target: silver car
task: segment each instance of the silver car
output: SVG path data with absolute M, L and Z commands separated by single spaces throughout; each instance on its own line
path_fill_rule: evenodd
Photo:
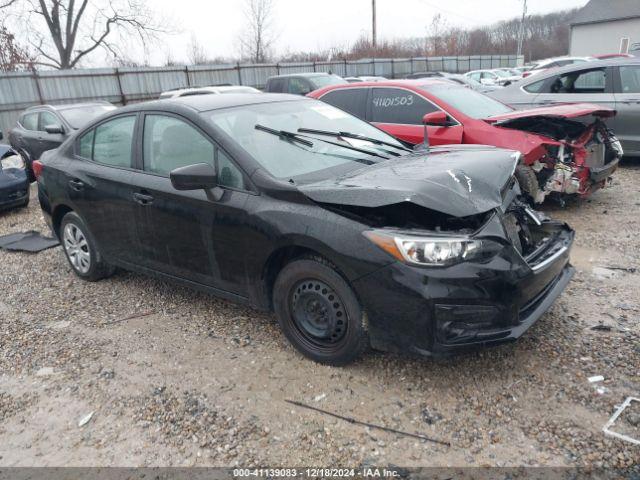
M 550 70 L 528 77 L 517 83 L 487 94 L 517 109 L 522 109 L 561 103 L 592 103 L 617 110 L 617 115 L 607 122 L 621 142 L 626 156 L 640 156 L 640 58 L 586 62 Z

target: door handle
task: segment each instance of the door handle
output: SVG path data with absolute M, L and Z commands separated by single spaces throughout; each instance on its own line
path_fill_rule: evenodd
M 76 191 L 80 191 L 83 190 L 85 184 L 81 181 L 77 179 L 73 179 L 68 182 L 68 183 L 71 188 Z
M 629 104 L 640 103 L 640 98 L 633 98 L 631 99 L 627 99 L 622 101 L 622 103 Z
M 134 201 L 135 201 L 139 204 L 144 206 L 152 204 L 154 200 L 154 197 L 150 195 L 146 194 L 138 193 L 134 193 L 133 196 Z
M 557 101 L 551 100 L 543 100 L 539 103 L 546 105 L 558 103 Z

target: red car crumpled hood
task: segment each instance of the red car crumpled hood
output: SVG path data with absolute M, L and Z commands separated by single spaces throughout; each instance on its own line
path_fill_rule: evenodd
M 602 118 L 612 117 L 616 115 L 616 111 L 612 109 L 588 103 L 579 103 L 577 104 L 563 104 L 523 110 L 517 110 L 507 113 L 493 116 L 483 119 L 489 123 L 497 123 L 517 119 L 532 117 L 541 117 L 543 116 L 565 118 L 575 118 L 587 116 L 592 116 Z

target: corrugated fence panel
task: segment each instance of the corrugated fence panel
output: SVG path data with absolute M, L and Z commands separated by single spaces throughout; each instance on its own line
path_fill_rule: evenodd
M 227 65 L 213 66 L 190 66 L 188 72 L 190 85 L 195 86 L 221 85 L 226 84 L 239 84 L 238 70 L 237 65 L 231 64 Z
M 12 73 L 3 74 L 0 78 L 0 111 L 1 111 L 16 105 L 39 103 L 39 96 L 36 81 L 31 73 Z
M 191 86 L 201 86 L 227 84 L 240 84 L 263 88 L 268 78 L 274 75 L 311 72 L 330 72 L 342 76 L 377 75 L 392 78 L 401 78 L 411 73 L 442 70 L 461 73 L 472 70 L 523 65 L 523 57 L 512 55 L 483 55 L 476 56 L 387 59 L 336 60 L 324 62 L 307 62 L 251 65 L 241 64 L 160 67 L 156 68 L 140 67 L 112 68 L 58 71 L 16 72 L 0 74 L 0 127 L 4 131 L 13 126 L 20 112 L 29 106 L 44 103 L 68 103 L 95 100 L 105 100 L 117 104 L 141 101 L 157 98 L 163 91 Z
M 129 68 L 123 68 L 119 69 L 119 75 L 123 93 L 127 101 L 133 101 L 132 102 L 157 98 L 164 91 L 179 88 L 184 88 L 188 86 L 186 67 L 163 67 L 161 68 L 147 68 L 143 69 Z
M 274 76 L 278 74 L 278 66 L 274 64 L 272 65 L 257 65 L 241 66 L 241 74 L 242 85 L 252 86 L 258 88 L 264 88 L 269 77 Z M 286 73 L 281 70 L 281 74 Z

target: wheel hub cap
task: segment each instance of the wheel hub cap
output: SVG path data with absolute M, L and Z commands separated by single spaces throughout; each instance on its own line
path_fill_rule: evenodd
M 74 269 L 79 272 L 84 274 L 88 273 L 91 265 L 90 260 L 91 260 L 89 246 L 86 238 L 84 234 L 76 225 L 70 223 L 65 226 L 63 237 L 65 250 Z

